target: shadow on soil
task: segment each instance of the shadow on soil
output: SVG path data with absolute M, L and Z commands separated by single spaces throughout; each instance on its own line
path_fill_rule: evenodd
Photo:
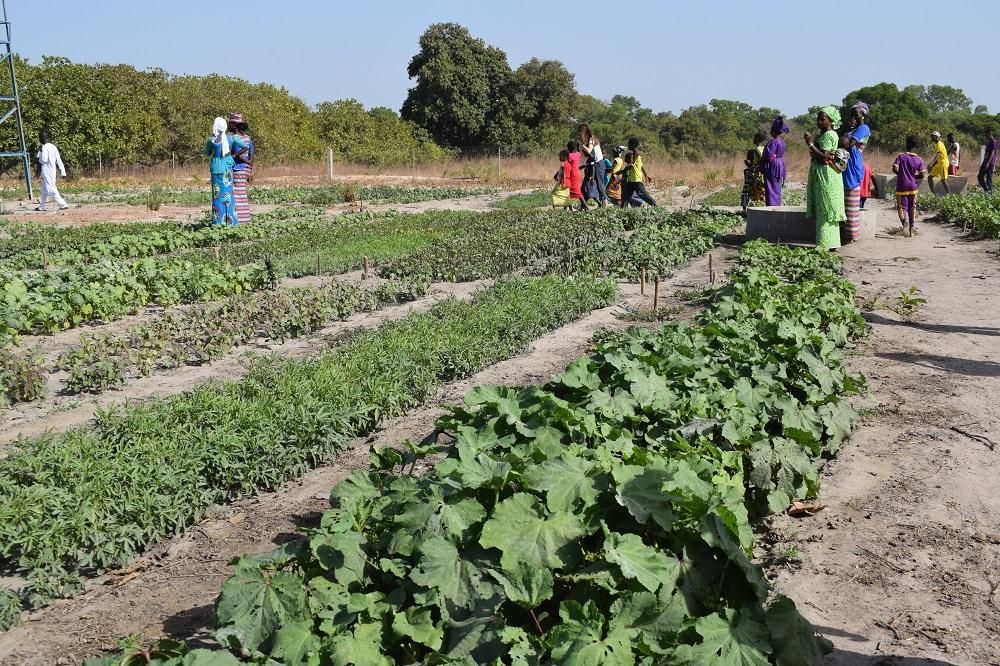
M 908 363 L 922 367 L 963 375 L 985 377 L 1000 377 L 1000 363 L 995 362 L 951 357 L 929 354 L 887 353 L 876 353 L 876 357 L 903 363 Z
M 844 650 L 836 650 L 827 657 L 825 663 L 829 666 L 955 666 L 955 664 L 935 659 L 915 657 L 883 656 L 877 656 L 865 655 Z
M 212 647 L 217 645 L 211 634 L 211 628 L 213 609 L 213 605 L 204 605 L 180 612 L 165 619 L 163 623 L 164 634 L 176 640 L 180 640 L 188 644 L 190 648 Z
M 931 324 L 890 319 L 872 312 L 864 312 L 863 317 L 870 323 L 879 325 L 908 327 L 932 332 L 947 333 L 954 333 L 971 335 L 1000 336 L 1000 328 L 969 326 L 960 326 L 944 324 Z

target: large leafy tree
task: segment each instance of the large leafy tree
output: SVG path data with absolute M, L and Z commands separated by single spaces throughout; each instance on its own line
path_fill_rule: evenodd
M 454 23 L 432 24 L 419 39 L 419 51 L 411 60 L 408 67 L 408 76 L 416 81 L 416 85 L 410 89 L 401 111 L 402 117 L 426 129 L 436 141 L 448 146 L 465 147 L 479 145 L 489 140 L 491 126 L 502 112 L 513 118 L 512 110 L 503 108 L 508 105 L 514 76 L 504 52 L 471 35 L 467 29 Z
M 443 157 L 444 151 L 430 140 L 426 132 L 409 121 L 404 121 L 391 109 L 379 107 L 366 111 L 361 103 L 353 99 L 318 104 L 314 116 L 319 139 L 333 149 L 335 159 L 354 162 L 363 162 L 376 166 L 438 158 Z
M 934 84 L 929 86 L 915 85 L 907 86 L 904 91 L 912 94 L 926 103 L 933 113 L 947 113 L 951 112 L 970 113 L 973 107 L 973 100 L 965 94 L 963 90 L 951 86 Z
M 573 108 L 577 95 L 574 76 L 560 61 L 532 59 L 517 68 L 514 77 L 514 94 L 516 98 L 516 113 L 518 121 L 533 129 L 562 124 L 570 125 Z
M 850 107 L 858 101 L 862 101 L 870 105 L 870 113 L 867 121 L 873 132 L 872 143 L 877 146 L 894 147 L 898 146 L 900 138 L 910 132 L 919 131 L 928 125 L 931 113 L 929 105 L 911 90 L 900 90 L 895 84 L 884 82 L 850 92 L 843 98 L 842 113 L 845 124 L 850 112 Z

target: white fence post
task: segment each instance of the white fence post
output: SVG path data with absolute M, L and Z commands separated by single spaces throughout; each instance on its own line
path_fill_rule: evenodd
M 328 176 L 329 180 L 333 181 L 333 153 L 332 148 L 328 147 L 327 153 L 328 167 Z

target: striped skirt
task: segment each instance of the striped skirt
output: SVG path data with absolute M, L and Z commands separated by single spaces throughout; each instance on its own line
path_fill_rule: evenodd
M 240 223 L 246 223 L 250 221 L 250 209 L 248 195 L 248 180 L 251 174 L 250 168 L 233 171 L 233 193 L 235 204 L 236 214 Z
M 856 241 L 860 238 L 861 224 L 860 186 L 852 189 L 845 188 L 845 201 L 846 221 L 843 226 L 842 231 L 842 241 L 846 243 Z

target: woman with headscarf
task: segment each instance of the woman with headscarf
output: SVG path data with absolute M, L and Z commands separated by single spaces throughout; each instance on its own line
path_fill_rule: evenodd
M 843 181 L 839 172 L 832 165 L 839 143 L 838 135 L 834 130 L 841 125 L 840 112 L 834 106 L 825 106 L 817 114 L 817 123 L 820 133 L 815 142 L 808 132 L 803 137 L 812 157 L 806 193 L 806 216 L 815 222 L 817 247 L 825 249 L 833 249 L 841 246 L 840 226 L 846 219 Z
M 771 125 L 770 132 L 771 138 L 765 146 L 759 163 L 758 168 L 764 179 L 764 200 L 766 206 L 780 206 L 782 202 L 782 190 L 786 177 L 786 167 L 783 159 L 786 151 L 786 146 L 782 136 L 790 131 L 782 116 L 777 116 Z
M 851 107 L 850 131 L 848 135 L 849 143 L 849 156 L 847 166 L 843 173 L 846 221 L 843 229 L 842 238 L 844 243 L 854 242 L 860 238 L 861 224 L 861 191 L 865 176 L 863 151 L 871 135 L 870 128 L 864 123 L 869 110 L 869 105 L 859 101 Z
M 211 137 L 206 141 L 205 154 L 211 158 L 210 169 L 212 188 L 212 225 L 237 225 L 238 221 L 233 194 L 233 170 L 234 162 L 232 154 L 233 149 L 240 150 L 247 147 L 238 136 L 229 137 L 226 133 L 228 124 L 224 118 L 218 117 L 214 120 Z
M 250 221 L 250 209 L 248 197 L 248 186 L 252 181 L 252 173 L 255 151 L 254 143 L 248 133 L 248 124 L 240 113 L 230 113 L 228 121 L 230 136 L 238 137 L 246 146 L 243 150 L 231 150 L 234 159 L 233 176 L 233 193 L 237 217 L 240 223 L 246 223 Z

